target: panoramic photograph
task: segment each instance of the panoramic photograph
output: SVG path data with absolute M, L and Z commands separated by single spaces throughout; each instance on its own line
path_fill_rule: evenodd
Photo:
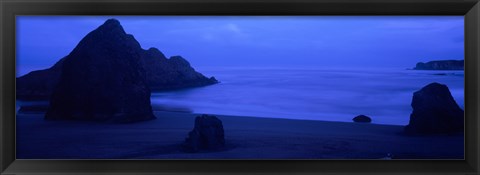
M 194 160 L 213 159 L 267 159 L 271 160 L 306 159 L 312 160 L 323 159 L 464 159 L 464 105 L 464 16 L 16 16 L 16 159 L 170 159 Z

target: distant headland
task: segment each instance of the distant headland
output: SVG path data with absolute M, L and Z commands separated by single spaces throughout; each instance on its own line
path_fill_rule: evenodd
M 434 61 L 430 61 L 425 63 L 419 61 L 413 69 L 416 70 L 464 70 L 464 60 L 438 60 Z

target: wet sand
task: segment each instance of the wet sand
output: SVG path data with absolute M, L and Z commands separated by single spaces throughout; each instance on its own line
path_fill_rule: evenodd
M 127 124 L 114 124 L 80 121 L 43 121 L 43 113 L 18 113 L 17 118 L 17 159 L 379 159 L 386 158 L 389 153 L 393 159 L 464 159 L 464 134 L 425 136 L 407 136 L 403 134 L 403 126 L 386 125 L 346 122 L 336 122 L 284 119 L 230 116 L 217 115 L 223 123 L 225 131 L 226 146 L 225 150 L 213 152 L 185 153 L 182 149 L 182 144 L 188 133 L 193 127 L 196 114 L 181 112 L 162 112 L 158 111 L 156 120 Z

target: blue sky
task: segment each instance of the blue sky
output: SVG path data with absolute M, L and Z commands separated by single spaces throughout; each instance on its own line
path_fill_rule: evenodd
M 48 68 L 61 58 L 69 54 L 80 40 L 89 32 L 101 25 L 106 19 L 115 18 L 119 20 L 127 33 L 134 35 L 144 49 L 155 47 L 162 51 L 167 57 L 178 55 L 184 56 L 196 69 L 223 67 L 292 67 L 327 68 L 410 68 L 420 61 L 464 58 L 464 16 L 222 16 L 63 16 L 17 16 L 17 75 L 19 76 L 35 70 Z

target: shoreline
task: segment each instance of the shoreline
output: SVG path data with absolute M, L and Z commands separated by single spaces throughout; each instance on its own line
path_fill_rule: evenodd
M 174 112 L 155 112 L 158 119 L 130 124 L 112 124 L 84 121 L 45 121 L 40 114 L 18 114 L 17 119 L 17 159 L 163 159 L 194 159 L 198 160 L 205 159 L 347 159 L 382 159 L 391 153 L 393 159 L 464 159 L 464 134 L 452 135 L 422 136 L 409 137 L 402 134 L 403 126 L 357 123 L 268 118 L 216 115 L 222 121 L 225 131 L 226 149 L 222 151 L 212 152 L 186 153 L 181 150 L 181 146 L 188 133 L 194 127 L 194 119 L 199 114 Z
M 215 114 L 217 113 L 198 113 L 186 108 L 177 107 L 165 105 L 152 105 L 153 113 L 181 113 L 197 115 L 207 114 L 212 115 L 220 116 L 239 117 L 261 118 L 270 119 L 275 119 L 296 120 L 311 121 L 330 122 L 351 123 L 355 123 L 352 121 L 341 121 L 325 120 L 317 119 L 319 120 L 312 119 L 308 119 L 280 117 L 255 116 L 241 115 Z M 38 102 L 29 105 L 21 106 L 17 106 L 17 113 L 24 114 L 34 114 L 43 115 L 48 107 L 48 103 L 42 103 L 45 101 L 35 101 Z M 376 123 L 373 120 L 372 123 L 368 123 L 366 124 L 375 125 L 400 126 L 406 126 L 401 124 L 394 124 Z M 21 113 L 20 110 L 24 110 Z M 352 120 L 353 118 L 356 116 L 352 116 Z
M 245 75 L 241 72 L 226 73 L 224 80 L 228 80 L 217 85 L 204 87 L 171 91 L 152 91 L 150 100 L 152 107 L 164 111 L 209 113 L 218 115 L 255 116 L 269 118 L 287 118 L 305 120 L 351 122 L 354 117 L 360 115 L 365 115 L 372 118 L 372 124 L 403 126 L 408 125 L 410 116 L 412 110 L 411 106 L 412 94 L 425 84 L 420 83 L 415 87 L 405 82 L 413 77 L 416 82 L 433 80 L 449 85 L 451 93 L 460 108 L 465 109 L 463 80 L 459 85 L 461 77 L 439 76 L 432 74 L 439 71 L 434 70 L 429 73 L 418 73 L 423 76 L 414 76 L 417 74 L 392 74 L 393 78 L 398 78 L 400 83 L 394 84 L 384 80 L 385 75 L 380 72 L 373 77 L 379 78 L 372 83 L 363 84 L 355 81 L 351 82 L 346 80 L 357 80 L 362 74 L 353 74 L 342 72 L 338 77 L 342 77 L 350 84 L 339 83 L 339 88 L 330 88 L 322 89 L 322 87 L 328 87 L 330 74 L 319 74 L 320 77 L 326 76 L 327 80 L 312 84 L 303 81 L 291 83 L 293 87 L 285 86 L 282 79 L 274 72 L 266 77 L 267 81 L 260 79 L 239 79 L 235 78 L 229 79 L 228 76 Z M 249 95 L 245 96 L 228 94 L 256 92 L 257 89 L 260 95 L 256 96 Z M 352 85 L 358 85 L 358 93 L 349 89 Z M 279 85 L 280 89 L 269 89 L 276 86 L 267 86 L 263 83 Z M 308 80 L 310 73 L 305 74 L 301 73 L 301 77 L 307 76 Z M 244 89 L 249 87 L 252 80 L 252 89 Z M 320 88 L 311 92 L 312 87 Z M 329 92 L 331 95 L 325 94 L 321 92 Z M 295 72 L 291 75 L 297 76 Z M 286 77 L 290 80 L 296 79 Z M 336 85 L 335 81 L 331 82 Z
M 399 127 L 403 127 L 406 125 L 399 125 L 401 124 L 396 125 L 392 124 L 369 123 L 359 123 L 353 122 L 353 119 L 351 122 L 341 121 L 318 120 L 310 119 L 300 119 L 292 118 L 272 117 L 254 116 L 250 116 L 230 115 L 220 114 L 210 113 L 206 114 L 209 115 L 219 116 L 228 117 L 238 117 L 245 118 L 264 119 L 283 120 L 301 121 L 308 122 L 319 122 L 338 123 L 350 124 L 352 123 L 359 124 L 372 125 L 391 126 Z M 152 112 L 157 113 L 167 113 L 165 114 L 172 113 L 170 114 L 182 113 L 195 115 L 199 116 L 205 113 L 186 112 L 180 111 L 165 111 L 155 110 Z M 352 120 L 353 118 L 355 116 L 352 116 Z

